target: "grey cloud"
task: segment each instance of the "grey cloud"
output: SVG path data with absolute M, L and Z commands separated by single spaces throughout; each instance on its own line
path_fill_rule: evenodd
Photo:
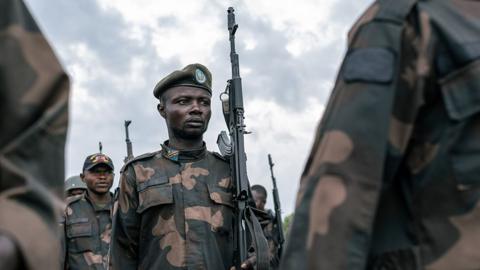
M 82 42 L 98 56 L 99 68 L 107 72 L 107 76 L 96 77 L 81 83 L 92 98 L 92 105 L 101 99 L 106 105 L 98 109 L 83 103 L 84 108 L 74 108 L 76 113 L 71 116 L 67 153 L 68 175 L 79 173 L 85 156 L 97 151 L 98 140 L 103 142 L 105 152 L 113 158 L 118 173 L 125 155 L 123 119 L 133 119 L 130 132 L 135 155 L 160 149 L 159 145 L 167 136 L 165 124 L 156 110 L 157 103 L 152 94 L 153 87 L 164 75 L 183 66 L 177 57 L 166 60 L 158 56 L 152 44 L 151 29 L 143 29 L 141 42 L 129 38 L 126 33 L 128 26 L 120 14 L 113 10 L 102 10 L 94 0 L 69 1 L 57 0 L 27 0 L 34 14 L 69 70 L 78 60 L 67 48 Z M 336 41 L 329 43 L 319 40 L 319 46 L 296 59 L 286 49 L 288 38 L 286 32 L 275 30 L 268 20 L 254 17 L 247 13 L 243 1 L 237 1 L 237 21 L 240 25 L 237 35 L 237 46 L 242 70 L 248 68 L 253 71 L 249 74 L 242 72 L 245 102 L 255 98 L 272 100 L 291 109 L 300 110 L 308 98 L 313 96 L 326 103 L 330 89 L 325 89 L 323 85 L 333 82 L 345 45 Z M 226 79 L 230 78 L 229 46 L 226 25 L 226 7 L 224 1 L 209 1 L 204 7 L 207 13 L 220 18 L 212 28 L 222 27 L 225 37 L 214 45 L 208 65 L 214 76 L 213 115 L 205 139 L 210 150 L 216 150 L 215 141 L 219 130 L 226 129 L 217 95 L 225 88 Z M 295 149 L 295 157 L 275 155 L 278 166 L 277 178 L 289 180 L 281 184 L 281 197 L 289 199 L 284 205 L 287 213 L 291 211 L 299 175 L 301 171 L 299 164 L 306 158 L 307 152 Z M 246 150 L 249 154 L 249 172 L 251 179 L 269 186 L 266 154 L 252 148 Z M 342 10 L 332 12 L 332 23 L 344 24 L 347 17 L 361 12 L 355 9 L 364 4 L 342 4 L 343 0 L 338 0 L 336 9 Z M 141 85 L 127 81 L 125 85 L 114 85 L 114 79 L 126 77 L 131 74 L 130 65 L 137 58 L 148 64 L 140 74 Z M 157 19 L 158 27 L 175 27 L 179 23 L 173 15 Z M 296 137 L 292 134 L 273 134 L 277 140 L 271 144 L 291 143 Z M 258 46 L 252 50 L 247 50 L 242 41 L 246 38 L 254 38 Z M 201 23 L 192 18 L 191 27 L 198 27 L 200 31 L 209 31 L 199 27 Z M 247 128 L 256 119 L 246 118 Z M 289 167 L 291 158 L 295 158 L 296 167 Z M 74 93 L 81 89 L 71 89 Z

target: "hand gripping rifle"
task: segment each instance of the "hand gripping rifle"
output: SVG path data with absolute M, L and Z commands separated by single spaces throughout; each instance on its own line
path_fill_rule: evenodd
M 282 247 L 285 240 L 283 230 L 281 212 L 280 198 L 279 197 L 278 190 L 276 182 L 276 179 L 273 172 L 273 168 L 274 164 L 273 162 L 270 154 L 268 154 L 268 159 L 271 175 L 273 186 L 273 190 L 272 190 L 274 202 L 275 212 L 275 223 L 277 227 L 278 235 L 278 242 L 279 246 L 278 253 L 279 258 L 281 257 L 282 251 Z
M 127 155 L 124 159 L 124 163 L 125 163 L 134 158 L 132 148 L 132 144 L 129 138 L 129 132 L 128 127 L 131 123 L 133 121 L 129 120 L 125 120 L 124 123 L 126 138 Z
M 234 256 L 234 266 L 239 270 L 241 265 L 247 258 L 249 246 L 247 246 L 247 228 L 254 247 L 256 254 L 256 270 L 267 270 L 269 266 L 268 245 L 263 233 L 262 229 L 257 219 L 249 205 L 251 198 L 246 168 L 246 156 L 244 146 L 244 134 L 246 134 L 244 120 L 244 112 L 242 86 L 240 77 L 238 55 L 235 51 L 235 33 L 238 27 L 235 21 L 234 9 L 231 7 L 227 9 L 228 15 L 228 26 L 230 45 L 231 49 L 230 56 L 232 72 L 232 78 L 228 80 L 226 89 L 220 96 L 222 103 L 223 112 L 230 136 L 223 130 L 218 137 L 217 143 L 222 154 L 230 159 L 231 175 L 235 186 L 234 192 L 235 210 L 234 235 L 234 243 L 235 247 Z

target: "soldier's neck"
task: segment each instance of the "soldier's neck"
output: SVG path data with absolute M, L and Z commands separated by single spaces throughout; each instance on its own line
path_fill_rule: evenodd
M 199 149 L 203 147 L 203 137 L 201 137 L 197 139 L 185 139 L 179 138 L 171 137 L 169 138 L 168 147 L 169 147 L 176 150 L 186 150 Z
M 102 194 L 95 193 L 90 191 L 91 190 L 87 190 L 88 195 L 90 200 L 94 203 L 108 203 L 111 199 L 110 193 L 109 192 Z

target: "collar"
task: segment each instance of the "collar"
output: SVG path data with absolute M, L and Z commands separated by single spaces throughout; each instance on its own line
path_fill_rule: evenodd
M 163 157 L 175 162 L 191 162 L 199 160 L 205 157 L 206 153 L 206 146 L 204 142 L 203 143 L 201 148 L 188 150 L 177 150 L 168 146 L 169 141 L 167 140 L 161 145 L 162 149 L 162 153 Z
M 106 210 L 110 211 L 112 209 L 113 203 L 113 195 L 111 192 L 109 193 L 110 197 L 110 200 L 106 203 L 104 207 L 101 207 L 96 203 L 92 200 L 88 194 L 88 189 L 83 195 L 86 200 L 91 204 L 95 211 L 102 211 Z

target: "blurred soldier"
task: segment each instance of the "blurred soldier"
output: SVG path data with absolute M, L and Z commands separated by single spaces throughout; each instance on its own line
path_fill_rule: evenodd
M 78 176 L 72 176 L 68 178 L 65 182 L 65 193 L 66 197 L 69 197 L 83 194 L 86 191 L 87 187 L 83 181 L 82 181 L 81 177 L 77 175 Z
M 160 151 L 138 156 L 126 163 L 122 169 L 118 202 L 119 208 L 115 217 L 114 224 L 111 261 L 114 269 L 229 269 L 233 264 L 233 251 L 234 247 L 232 231 L 233 211 L 232 186 L 229 163 L 221 155 L 207 151 L 203 138 L 211 116 L 211 74 L 205 66 L 198 64 L 191 64 L 180 70 L 175 71 L 160 81 L 154 89 L 154 96 L 159 99 L 158 110 L 161 116 L 165 119 L 168 130 L 169 140 L 163 143 Z
M 80 175 L 81 179 L 86 185 L 87 189 L 85 193 L 75 196 L 67 198 L 67 205 L 62 226 L 64 229 L 64 269 L 107 269 L 108 253 L 110 243 L 111 227 L 111 222 L 113 207 L 113 194 L 110 193 L 110 189 L 113 183 L 114 173 L 113 175 L 114 166 L 112 161 L 108 156 L 98 153 L 87 156 L 83 166 L 83 171 Z
M 277 227 L 275 224 L 275 219 L 273 211 L 270 209 L 265 209 L 267 198 L 267 190 L 261 185 L 253 185 L 251 188 L 252 196 L 255 203 L 257 209 L 256 214 L 262 227 L 269 246 L 270 264 L 271 269 L 277 269 L 279 264 L 279 248 Z
M 59 253 L 57 222 L 57 215 L 63 204 L 64 159 L 64 150 L 68 119 L 69 80 L 49 45 L 24 4 L 21 0 L 1 0 L 0 5 L 0 186 L 0 269 L 58 269 Z
M 374 2 L 349 32 L 349 47 L 328 105 L 318 129 L 314 144 L 302 176 L 293 225 L 281 269 L 480 269 L 480 16 L 480 1 L 456 0 L 415 1 L 407 0 L 383 0 Z

